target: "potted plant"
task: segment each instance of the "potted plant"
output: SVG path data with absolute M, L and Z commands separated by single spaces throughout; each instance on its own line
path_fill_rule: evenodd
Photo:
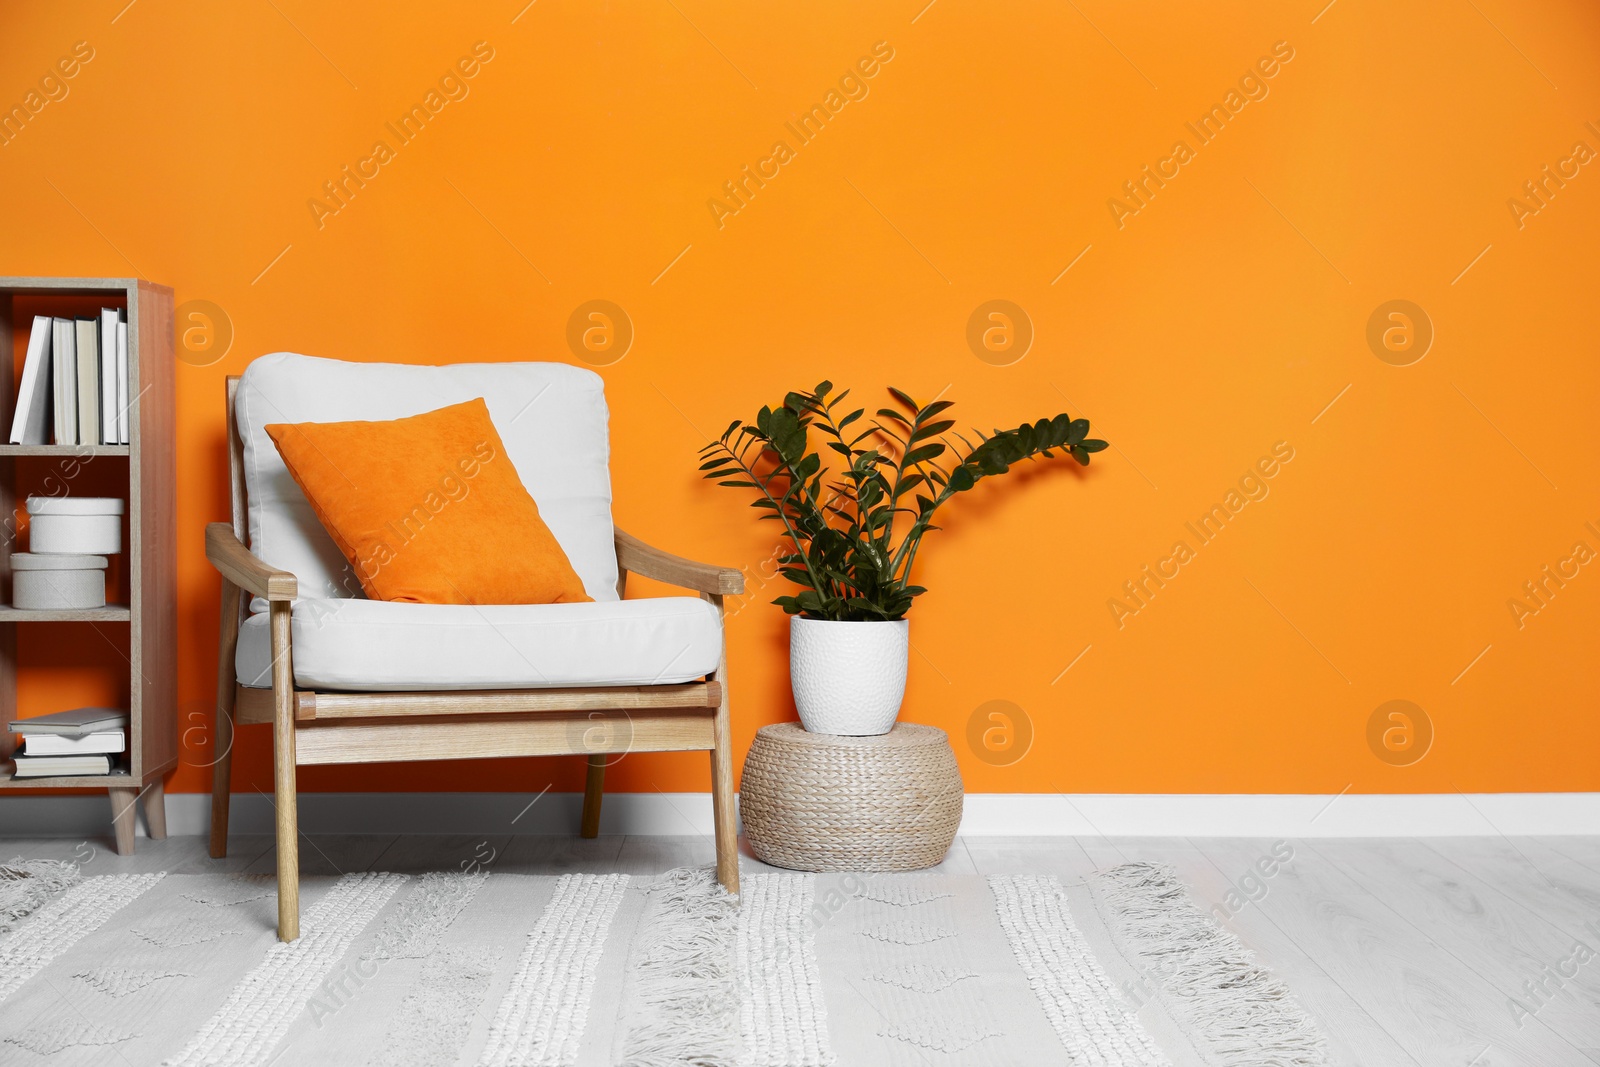
M 881 408 L 872 418 L 843 406 L 850 390 L 835 395 L 826 380 L 810 392 L 789 392 L 779 408 L 762 407 L 753 424 L 735 419 L 720 438 L 703 448 L 703 476 L 725 486 L 757 490 L 761 519 L 781 522 L 789 551 L 779 557 L 780 574 L 800 587 L 799 593 L 774 600 L 791 616 L 791 686 L 803 725 L 812 732 L 854 735 L 882 734 L 891 730 L 903 698 L 909 649 L 907 612 L 924 589 L 909 581 L 917 553 L 939 507 L 986 477 L 1003 474 L 1016 462 L 1068 453 L 1084 466 L 1107 442 L 1088 437 L 1089 421 L 1062 414 L 1012 429 L 950 440 L 949 400 L 920 404 L 900 389 L 888 390 L 901 409 Z M 812 447 L 812 431 L 839 462 L 838 470 L 825 469 L 822 453 Z

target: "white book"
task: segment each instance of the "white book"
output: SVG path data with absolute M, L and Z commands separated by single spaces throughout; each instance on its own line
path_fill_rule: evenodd
M 77 737 L 57 734 L 23 732 L 24 756 L 47 756 L 102 754 L 116 754 L 124 752 L 126 748 L 125 732 L 119 729 L 96 732 Z
M 50 427 L 52 387 L 50 365 L 53 319 L 48 316 L 35 316 L 33 323 L 10 435 L 10 444 L 47 445 Z
M 110 773 L 111 761 L 109 756 L 100 754 L 90 755 L 44 757 L 31 757 L 18 753 L 13 756 L 14 778 L 29 778 L 59 776 L 105 775 Z
M 101 386 L 99 444 L 120 444 L 116 415 L 117 411 L 116 381 L 117 375 L 117 329 L 120 313 L 118 309 L 102 308 L 100 315 L 99 332 L 99 373 Z
M 55 373 L 54 442 L 61 445 L 78 445 L 77 426 L 78 401 L 77 384 L 76 326 L 73 319 L 58 318 L 53 319 L 53 341 L 52 362 Z
M 91 317 L 80 317 L 75 320 L 77 356 L 77 445 L 93 445 L 99 443 L 100 402 L 99 363 L 99 320 Z
M 117 443 L 125 445 L 130 444 L 131 419 L 129 389 L 129 328 L 126 320 L 117 322 L 116 331 L 116 381 Z
M 120 709 L 99 707 L 83 707 L 22 719 L 12 720 L 9 725 L 11 732 L 29 735 L 49 733 L 77 737 L 99 732 L 127 729 L 129 712 Z

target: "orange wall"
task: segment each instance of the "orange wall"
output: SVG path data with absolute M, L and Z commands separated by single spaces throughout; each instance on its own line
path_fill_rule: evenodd
M 701 435 L 824 376 L 873 396 L 886 384 L 960 401 L 957 413 L 984 427 L 1071 410 L 1116 445 L 1084 473 L 1061 463 L 984 487 L 952 508 L 922 555 L 906 716 L 952 732 L 971 791 L 1374 792 L 1600 789 L 1596 707 L 1600 566 L 1582 566 L 1534 615 L 1507 606 L 1543 568 L 1600 545 L 1594 251 L 1600 232 L 1600 165 L 1560 162 L 1600 148 L 1600 15 L 1587 3 L 1268 4 L 932 3 L 786 5 L 707 3 L 404 5 L 108 3 L 8 3 L 0 23 L 0 103 L 17 102 L 81 40 L 94 54 L 0 153 L 0 274 L 142 275 L 224 309 L 235 335 L 220 363 L 179 367 L 180 673 L 187 746 L 173 789 L 205 790 L 218 583 L 201 557 L 202 524 L 225 516 L 221 382 L 261 353 L 289 350 L 358 361 L 570 360 L 565 324 L 579 303 L 603 297 L 627 309 L 637 335 L 624 360 L 603 369 L 611 404 L 618 522 L 669 549 L 758 571 L 774 545 L 739 495 L 695 480 Z M 730 621 L 736 739 L 792 715 L 775 582 Z M 305 789 L 575 789 L 578 767 L 573 760 L 305 770 Z M 1008 367 L 980 361 L 964 339 L 972 310 L 992 298 L 1019 304 L 1037 331 L 1030 352 Z M 1405 367 L 1380 360 L 1365 338 L 1374 309 L 1399 298 L 1421 306 L 1436 332 L 1426 357 Z M 1407 767 L 1377 759 L 1367 740 L 1373 711 L 1396 698 L 1415 702 L 1434 726 L 1432 749 Z M 1010 700 L 1033 724 L 1033 748 L 1012 765 L 965 740 L 975 708 Z M 1294 454 L 1210 544 L 1185 529 L 1276 446 Z M 652 755 L 624 760 L 611 784 L 636 791 L 706 789 L 704 759 Z M 409 145 L 386 129 L 479 42 L 487 60 Z M 891 56 L 809 145 L 785 128 L 876 47 Z M 1275 48 L 1283 61 L 1208 145 L 1188 128 Z M 336 214 L 307 204 L 382 139 L 394 155 Z M 707 204 L 782 141 L 794 155 L 736 215 Z M 30 711 L 77 697 L 58 651 L 22 681 Z M 1122 589 L 1181 541 L 1194 555 L 1136 614 Z M 267 736 L 257 727 L 241 737 L 236 789 L 270 788 Z M 1148 163 L 1171 176 L 1145 204 L 1109 204 Z M 1576 170 L 1536 213 L 1521 188 L 1547 165 Z

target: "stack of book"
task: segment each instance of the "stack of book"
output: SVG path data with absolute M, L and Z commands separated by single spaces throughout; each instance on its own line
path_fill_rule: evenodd
M 126 751 L 127 711 L 93 707 L 76 709 L 10 722 L 10 730 L 22 736 L 22 746 L 12 757 L 14 778 L 109 775 L 118 755 Z
M 70 319 L 40 315 L 34 318 L 9 440 L 14 445 L 116 445 L 129 443 L 128 325 L 123 309 L 102 308 L 99 318 Z

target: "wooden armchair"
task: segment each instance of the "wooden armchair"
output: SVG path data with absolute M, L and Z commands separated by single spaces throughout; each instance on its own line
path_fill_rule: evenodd
M 210 846 L 212 857 L 226 854 L 233 725 L 271 722 L 273 738 L 280 941 L 298 938 L 298 874 L 296 768 L 302 765 L 547 755 L 584 755 L 589 759 L 580 831 L 587 838 L 597 835 L 607 755 L 628 751 L 709 751 L 718 882 L 735 894 L 739 885 L 725 648 L 713 648 L 714 669 L 691 680 L 628 685 L 404 691 L 326 687 L 296 683 L 295 626 L 311 626 L 293 607 L 303 596 L 298 575 L 265 563 L 247 548 L 246 450 L 236 418 L 239 378 L 227 379 L 227 411 L 233 522 L 206 526 L 206 555 L 222 576 L 221 627 L 218 658 L 217 739 Z M 614 535 L 618 601 L 630 572 L 692 590 L 715 611 L 716 641 L 720 642 L 724 596 L 744 591 L 741 572 L 675 557 L 616 529 Z M 245 596 L 256 598 L 257 618 L 265 613 L 270 642 L 270 689 L 239 676 L 241 628 L 249 617 Z M 544 609 L 585 607 L 589 605 L 540 605 Z M 429 608 L 421 605 L 381 605 L 385 608 Z M 601 723 L 615 723 L 615 730 L 593 729 Z

